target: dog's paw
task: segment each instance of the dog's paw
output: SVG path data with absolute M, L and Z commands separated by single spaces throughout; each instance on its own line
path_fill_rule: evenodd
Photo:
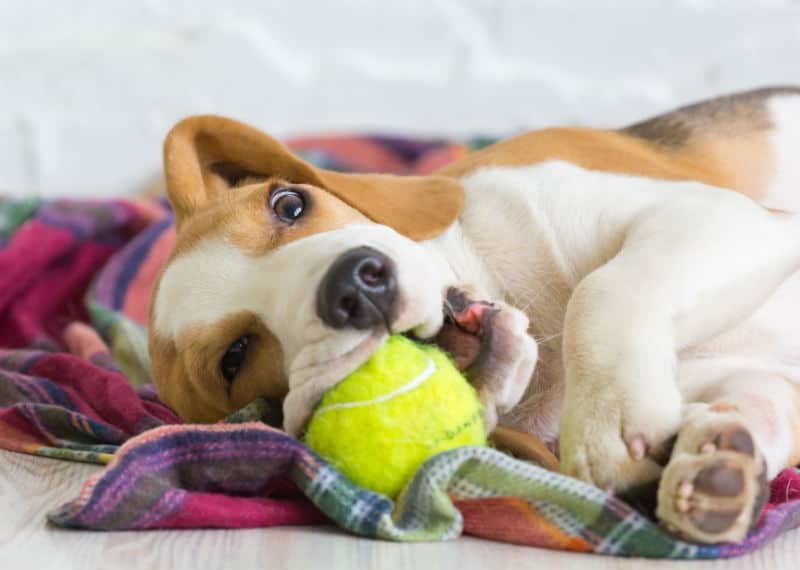
M 538 352 L 536 343 L 528 333 L 528 319 L 523 312 L 502 302 L 489 302 L 477 299 L 471 291 L 453 288 L 447 291 L 447 319 L 453 326 L 445 327 L 436 341 L 451 353 L 477 391 L 483 405 L 483 419 L 488 430 L 494 429 L 499 414 L 506 413 L 520 401 L 531 379 L 536 363 Z
M 734 542 L 742 540 L 757 521 L 769 491 L 766 479 L 766 465 L 743 418 L 734 410 L 709 407 L 703 412 L 696 414 L 686 422 L 679 433 L 671 459 L 664 471 L 659 487 L 656 516 L 668 530 L 690 541 L 706 543 Z
M 607 385 L 592 391 L 588 385 L 577 395 L 568 391 L 560 423 L 560 450 L 562 471 L 566 474 L 584 480 L 610 492 L 619 492 L 654 481 L 660 476 L 667 449 L 680 424 L 681 404 L 679 395 L 665 394 L 660 397 L 653 393 L 637 398 L 624 392 L 619 393 Z
M 483 413 L 485 423 L 490 430 L 496 425 L 498 416 L 509 412 L 522 398 L 531 380 L 536 364 L 538 353 L 537 345 L 528 332 L 528 319 L 522 312 L 503 303 L 495 303 L 493 307 L 484 314 L 481 323 L 482 335 L 481 350 L 476 361 L 468 371 L 467 376 L 476 388 L 484 407 Z

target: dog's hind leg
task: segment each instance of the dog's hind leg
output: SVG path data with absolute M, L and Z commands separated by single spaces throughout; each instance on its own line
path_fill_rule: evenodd
M 762 372 L 741 372 L 717 381 L 701 395 L 703 403 L 689 404 L 669 462 L 665 469 L 659 486 L 657 516 L 667 528 L 692 541 L 711 543 L 740 541 L 758 520 L 762 507 L 768 496 L 768 481 L 783 468 L 797 461 L 798 439 L 798 387 L 781 376 L 766 375 Z

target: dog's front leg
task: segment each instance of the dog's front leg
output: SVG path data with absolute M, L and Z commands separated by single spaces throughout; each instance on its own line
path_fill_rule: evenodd
M 563 471 L 604 488 L 620 489 L 657 478 L 661 468 L 651 457 L 666 440 L 677 431 L 681 420 L 682 402 L 674 377 L 676 349 L 667 303 L 670 297 L 644 293 L 649 287 L 642 283 L 626 283 L 625 271 L 614 264 L 589 276 L 576 290 L 568 307 L 564 332 L 564 350 L 566 381 L 565 402 L 560 421 L 560 448 Z
M 646 212 L 630 227 L 621 250 L 610 262 L 588 275 L 575 290 L 567 309 L 564 332 L 564 353 L 566 377 L 565 403 L 560 422 L 560 448 L 563 471 L 606 488 L 619 490 L 657 478 L 661 468 L 656 460 L 665 442 L 678 431 L 682 415 L 682 400 L 674 377 L 677 350 L 704 340 L 746 318 L 797 268 L 800 239 L 797 223 L 788 218 L 771 215 L 743 197 L 698 185 L 695 195 L 678 195 L 672 202 Z

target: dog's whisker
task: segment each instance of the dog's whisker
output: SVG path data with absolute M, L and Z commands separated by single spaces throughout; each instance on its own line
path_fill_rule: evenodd
M 563 333 L 558 333 L 547 336 L 541 337 L 535 336 L 537 335 L 532 335 L 534 339 L 537 343 L 542 344 L 550 341 L 557 338 L 561 337 Z

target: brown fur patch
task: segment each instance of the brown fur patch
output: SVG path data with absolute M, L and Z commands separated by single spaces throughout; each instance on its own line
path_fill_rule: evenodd
M 800 88 L 790 87 L 776 87 L 738 93 L 686 106 L 646 121 L 635 124 L 620 131 L 651 144 L 671 158 L 715 170 L 721 174 L 720 186 L 736 190 L 756 200 L 764 199 L 773 176 L 773 165 L 774 157 L 768 136 L 773 127 L 767 106 L 772 97 L 783 95 L 800 95 Z
M 151 354 L 156 355 L 152 363 L 153 380 L 163 401 L 187 421 L 206 423 L 218 421 L 259 397 L 282 398 L 289 389 L 283 371 L 283 356 L 279 342 L 263 324 L 261 320 L 247 311 L 230 315 L 216 323 L 191 328 L 183 332 L 177 340 L 164 339 L 153 329 L 150 335 L 149 346 Z M 230 385 L 221 374 L 220 362 L 228 347 L 244 334 L 251 337 L 243 367 Z
M 691 160 L 683 160 L 666 155 L 663 151 L 639 139 L 619 132 L 580 128 L 553 128 L 524 134 L 485 148 L 439 170 L 438 174 L 461 177 L 481 167 L 492 166 L 527 166 L 551 160 L 563 160 L 590 170 L 621 173 L 639 176 L 671 180 L 693 180 L 716 184 L 722 182 L 723 176 L 713 168 L 696 164 Z
M 446 230 L 462 211 L 464 196 L 458 181 L 445 177 L 427 176 L 423 177 L 343 173 L 319 169 L 297 157 L 273 138 L 245 124 L 222 117 L 207 115 L 187 118 L 176 125 L 168 135 L 164 147 L 164 160 L 168 194 L 175 213 L 179 232 L 184 223 L 210 204 L 227 196 L 231 190 L 250 178 L 280 178 L 296 184 L 306 184 L 323 189 L 359 211 L 372 221 L 389 226 L 409 238 L 419 240 L 434 238 Z
M 336 197 L 321 189 L 308 185 L 293 185 L 281 180 L 271 180 L 228 190 L 216 200 L 197 211 L 186 220 L 177 236 L 173 257 L 192 248 L 202 239 L 219 236 L 236 245 L 243 253 L 253 256 L 264 255 L 276 248 L 301 238 L 336 229 L 352 223 L 369 223 L 368 218 Z M 306 194 L 306 212 L 294 224 L 289 225 L 279 220 L 269 207 L 270 190 L 279 185 L 292 185 Z
M 439 170 L 438 174 L 460 177 L 484 166 L 519 166 L 532 165 L 550 160 L 563 160 L 591 170 L 620 173 L 669 180 L 692 180 L 737 191 L 757 200 L 765 197 L 773 175 L 773 152 L 767 136 L 773 128 L 766 105 L 771 97 L 791 94 L 800 95 L 800 88 L 778 87 L 734 94 L 687 106 L 617 131 L 576 128 L 559 128 L 530 132 L 487 147 Z
M 739 136 L 697 135 L 693 137 L 677 152 L 680 158 L 700 165 L 705 164 L 720 173 L 721 177 L 719 185 L 740 192 L 757 201 L 764 199 L 768 191 L 773 175 L 774 158 L 767 131 L 754 131 Z
M 677 149 L 688 144 L 696 136 L 735 137 L 772 128 L 766 105 L 770 98 L 780 95 L 800 95 L 800 88 L 792 87 L 774 87 L 741 92 L 688 105 L 627 127 L 621 131 L 662 147 Z

